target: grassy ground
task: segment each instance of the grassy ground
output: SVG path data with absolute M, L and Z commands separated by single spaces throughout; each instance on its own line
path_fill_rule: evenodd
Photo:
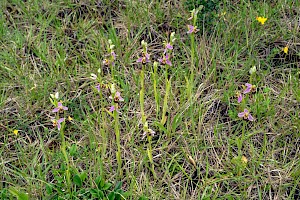
M 5 0 L 0 3 L 0 121 L 0 178 L 1 199 L 101 199 L 103 195 L 110 199 L 300 199 L 300 22 L 300 2 L 290 0 L 266 1 L 223 1 L 214 13 L 208 13 L 205 9 L 199 12 L 198 33 L 187 35 L 190 13 L 186 1 L 150 1 L 44 0 Z M 169 41 L 171 32 L 175 32 L 176 41 L 170 51 L 172 66 L 153 65 L 163 54 L 165 41 Z M 151 62 L 144 66 L 136 61 L 141 55 L 143 39 L 147 44 Z M 256 85 L 256 92 L 245 94 L 242 103 L 237 102 L 236 92 L 245 90 L 245 83 Z M 113 67 L 104 65 L 103 60 L 108 58 L 110 38 L 117 56 Z M 112 82 L 125 101 L 113 102 L 109 98 Z M 59 114 L 51 112 L 60 99 L 69 110 Z M 254 118 L 253 122 L 237 117 L 246 107 Z M 51 117 L 65 117 L 60 130 L 51 123 Z M 149 134 L 143 139 L 143 133 L 149 128 L 156 132 L 153 137 Z M 257 16 L 266 17 L 267 21 L 263 25 L 256 20 Z M 118 106 L 118 111 L 109 112 L 110 105 Z M 59 99 L 49 97 L 59 91 Z M 249 70 L 255 66 L 257 71 L 250 75 Z M 98 76 L 96 80 L 90 78 L 92 72 Z M 100 92 L 94 87 L 101 81 Z M 283 52 L 283 47 L 288 47 L 288 53 Z

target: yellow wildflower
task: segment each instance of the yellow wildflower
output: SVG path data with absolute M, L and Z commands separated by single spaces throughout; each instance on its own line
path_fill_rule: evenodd
M 70 116 L 68 116 L 68 120 L 71 121 L 74 119 Z
M 288 46 L 286 46 L 282 49 L 285 54 L 288 54 Z
M 20 130 L 14 130 L 13 133 L 17 136 L 19 131 Z
M 241 159 L 242 163 L 247 164 L 248 160 L 245 156 L 242 156 Z
M 263 17 L 256 17 L 256 20 L 259 22 L 263 25 L 267 20 L 267 18 Z
M 222 12 L 219 16 L 225 16 L 227 12 L 225 11 L 226 12 Z

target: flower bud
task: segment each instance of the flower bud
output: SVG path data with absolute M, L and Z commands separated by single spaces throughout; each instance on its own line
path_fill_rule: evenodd
M 115 45 L 110 45 L 109 47 L 112 51 L 114 49 Z
M 146 46 L 148 44 L 143 40 L 142 39 L 141 44 L 142 46 Z
M 93 73 L 91 73 L 91 79 L 96 80 L 97 79 L 97 75 Z
M 148 129 L 148 122 L 146 121 L 144 125 L 144 128 L 147 129 Z
M 254 74 L 256 71 L 256 66 L 252 66 L 254 67 L 250 68 L 249 72 L 250 74 Z
M 170 40 L 172 43 L 173 44 L 174 43 L 176 39 L 175 36 L 175 32 L 172 32 L 170 36 Z
M 115 94 L 116 92 L 115 84 L 111 84 L 110 91 L 111 89 L 111 94 Z
M 54 93 L 56 94 L 50 94 L 51 98 L 54 99 L 59 99 L 59 92 Z

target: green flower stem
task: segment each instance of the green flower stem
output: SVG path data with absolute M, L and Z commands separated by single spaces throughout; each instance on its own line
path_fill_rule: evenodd
M 112 80 L 114 81 L 115 74 L 114 71 L 114 67 L 111 63 L 110 65 L 111 73 Z
M 171 87 L 171 80 L 166 80 L 166 94 L 165 94 L 163 106 L 162 117 L 161 123 L 164 125 L 166 122 L 167 118 L 166 114 L 168 106 L 168 99 Z
M 66 164 L 67 164 L 66 177 L 68 187 L 71 193 L 71 185 L 70 170 L 70 166 L 68 156 L 66 150 L 66 145 L 64 133 L 63 129 L 65 124 L 65 122 L 63 122 L 61 126 L 60 133 L 62 143 L 61 148 L 60 148 L 65 160 Z
M 161 123 L 163 126 L 166 122 L 167 118 L 166 114 L 168 107 L 168 102 L 171 86 L 171 77 L 169 81 L 168 79 L 168 65 L 164 65 L 166 66 L 165 73 L 166 90 L 166 92 L 164 98 L 163 107 L 162 116 Z
M 190 35 L 191 43 L 191 65 L 190 74 L 191 72 L 190 76 L 190 80 L 189 82 L 191 88 L 192 86 L 191 90 L 193 90 L 194 76 L 195 60 L 195 53 L 196 49 L 195 42 L 195 33 L 191 33 Z M 197 17 L 198 16 L 194 16 L 193 19 L 193 26 L 196 27 Z M 190 99 L 191 95 L 190 97 L 191 93 L 189 96 Z
M 157 70 L 158 64 L 156 61 L 153 65 L 153 70 L 152 74 L 153 84 L 154 94 L 156 105 L 156 116 L 160 115 L 159 114 L 160 108 L 160 100 L 159 95 L 157 89 L 157 79 L 158 81 L 157 74 Z
M 195 57 L 195 37 L 194 33 L 192 33 L 190 34 L 191 42 L 191 60 L 190 79 L 191 83 L 193 83 L 194 77 L 194 73 Z
M 193 111 L 194 111 L 192 99 L 194 98 L 191 98 L 195 95 L 193 95 L 194 85 L 194 72 L 196 56 L 195 54 L 196 50 L 195 41 L 195 33 L 191 33 L 190 35 L 191 43 L 191 61 L 190 76 L 189 80 L 187 79 L 186 78 L 187 86 L 187 98 L 190 103 L 189 111 L 191 119 L 189 119 L 193 122 L 194 121 L 194 116 Z M 197 16 L 195 15 L 193 18 L 193 26 L 196 27 Z M 194 123 L 193 123 L 192 124 L 192 128 L 194 131 Z
M 101 117 L 102 121 L 100 129 L 100 133 L 102 138 L 102 143 L 101 148 L 102 148 L 101 152 L 100 163 L 100 173 L 102 177 L 103 179 L 104 177 L 103 163 L 102 161 L 104 158 L 106 154 L 107 144 L 107 134 L 105 130 L 106 130 L 106 125 L 105 121 L 106 117 L 105 116 L 105 112 L 103 108 L 101 106 Z M 100 93 L 101 105 L 104 105 L 104 99 L 101 91 Z
M 153 175 L 156 180 L 157 178 L 157 176 L 155 172 L 154 165 L 153 157 L 152 152 L 152 136 L 150 135 L 147 136 L 148 141 L 147 152 L 149 160 L 151 164 L 151 170 Z
M 114 126 L 116 138 L 117 148 L 116 156 L 118 165 L 118 173 L 121 178 L 122 174 L 121 168 L 122 166 L 121 151 L 121 147 L 120 136 L 119 121 L 119 117 L 117 109 L 118 107 L 118 103 L 115 103 L 114 106 L 115 106 L 115 110 L 113 112 L 114 119 L 115 123 L 114 122 L 115 128 Z
M 142 67 L 142 70 L 140 74 L 141 89 L 140 92 L 140 104 L 141 110 L 142 122 L 143 126 L 144 126 L 146 122 L 146 118 L 144 110 L 144 89 L 145 91 L 144 84 L 144 64 Z
M 146 122 L 146 117 L 144 109 L 144 95 L 145 91 L 144 80 L 144 64 L 142 67 L 142 70 L 140 74 L 141 89 L 140 92 L 140 105 L 142 118 L 143 130 L 144 132 L 148 133 L 148 127 L 145 126 Z M 151 147 L 152 140 L 152 136 L 148 135 L 147 134 L 148 144 L 147 149 L 147 153 L 149 160 L 151 164 L 151 170 L 155 178 L 156 178 L 156 174 L 154 169 L 154 165 L 152 151 L 152 145 Z
M 191 40 L 191 76 L 190 78 L 192 84 L 194 79 L 194 75 L 195 59 L 195 47 L 196 49 L 195 44 L 195 33 L 191 33 L 193 34 L 190 34 Z M 197 18 L 198 17 L 194 16 L 193 21 L 193 26 L 196 27 Z
M 243 119 L 242 133 L 241 137 L 237 140 L 239 140 L 238 145 L 238 156 L 241 157 L 243 156 L 242 148 L 244 140 L 245 140 L 245 131 L 247 122 L 244 120 Z
M 100 131 L 102 139 L 102 155 L 104 156 L 106 154 L 107 142 L 107 135 L 105 131 L 106 129 L 105 125 L 106 123 L 104 122 L 106 118 L 105 115 L 104 109 L 102 107 L 101 109 L 101 116 L 102 120 L 101 127 Z M 100 92 L 101 105 L 104 105 L 103 98 L 104 100 L 102 93 Z

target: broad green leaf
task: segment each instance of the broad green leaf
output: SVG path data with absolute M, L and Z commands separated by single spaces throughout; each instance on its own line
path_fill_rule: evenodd
M 82 181 L 79 175 L 77 174 L 73 177 L 73 181 L 77 186 L 81 187 L 82 185 Z

